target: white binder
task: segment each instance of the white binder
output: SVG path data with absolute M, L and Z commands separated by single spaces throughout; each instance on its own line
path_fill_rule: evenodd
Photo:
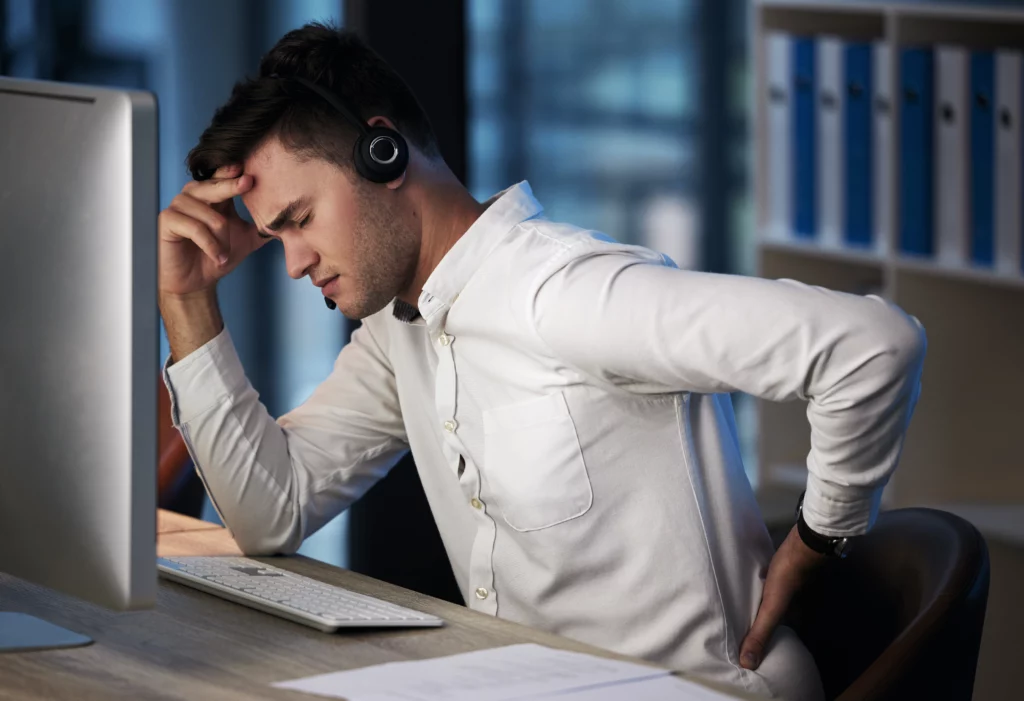
M 842 244 L 844 209 L 843 145 L 844 141 L 844 81 L 843 43 L 841 39 L 829 36 L 819 36 L 817 44 L 816 62 L 817 82 L 817 121 L 816 148 L 818 177 L 817 228 L 820 243 L 826 247 L 838 247 Z
M 873 88 L 872 123 L 873 172 L 872 177 L 874 210 L 873 214 L 874 242 L 877 252 L 884 254 L 893 242 L 891 227 L 893 222 L 893 169 L 896 157 L 893 152 L 893 106 L 891 49 L 885 42 L 876 42 L 873 46 L 872 84 Z
M 766 101 L 767 123 L 767 151 L 768 171 L 766 180 L 768 215 L 768 233 L 771 238 L 788 239 L 793 235 L 793 172 L 792 167 L 793 151 L 791 138 L 792 122 L 792 39 L 789 34 L 778 32 L 768 32 L 765 36 L 767 91 L 763 97 Z
M 936 47 L 935 64 L 934 197 L 935 250 L 938 262 L 950 265 L 965 265 L 969 258 L 970 226 L 969 195 L 970 188 L 969 171 L 970 158 L 969 119 L 970 113 L 969 92 L 969 53 L 964 47 L 941 45 Z
M 1021 182 L 1022 158 L 1021 121 L 1022 115 L 1022 55 L 1020 51 L 1001 50 L 996 52 L 995 75 L 995 167 L 994 258 L 996 270 L 1005 273 L 1020 274 L 1022 264 L 1022 213 L 1021 208 L 1022 186 Z

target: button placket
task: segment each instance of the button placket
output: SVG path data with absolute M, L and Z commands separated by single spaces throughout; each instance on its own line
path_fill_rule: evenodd
M 435 373 L 435 407 L 439 421 L 445 453 L 451 470 L 458 475 L 460 456 L 466 451 L 458 435 L 459 423 L 456 415 L 457 409 L 457 380 L 451 344 L 452 337 L 447 336 L 442 327 L 447 313 L 438 313 L 438 319 L 430 318 L 428 322 L 428 332 L 433 340 L 431 344 L 437 353 L 438 362 Z M 442 337 L 449 339 L 445 345 L 439 341 Z
M 497 596 L 493 566 L 493 552 L 496 533 L 496 526 L 492 517 L 487 513 L 485 504 L 480 501 L 481 478 L 477 465 L 467 457 L 461 482 L 464 493 L 469 501 L 470 508 L 475 509 L 475 521 L 479 524 L 473 544 L 469 572 L 469 584 L 470 590 L 468 602 L 474 610 L 492 615 L 497 615 Z M 488 591 L 486 597 L 481 598 L 474 593 L 480 589 Z
M 430 298 L 422 307 L 432 346 L 437 354 L 438 361 L 435 378 L 435 407 L 439 418 L 443 449 L 452 470 L 456 475 L 471 508 L 477 509 L 479 527 L 473 542 L 470 560 L 468 603 L 472 602 L 473 610 L 497 616 L 498 595 L 495 590 L 493 566 L 493 551 L 496 534 L 496 526 L 492 517 L 487 514 L 484 503 L 479 502 L 480 476 L 475 463 L 471 460 L 459 435 L 457 412 L 457 379 L 453 349 L 455 337 L 448 334 L 444 327 L 447 317 L 447 309 L 442 308 L 439 298 Z M 459 464 L 464 460 L 465 469 L 459 474 Z M 482 598 L 478 592 L 487 592 Z M 478 510 L 473 501 L 480 504 Z

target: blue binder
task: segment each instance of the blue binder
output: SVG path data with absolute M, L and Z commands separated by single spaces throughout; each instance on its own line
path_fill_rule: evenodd
M 848 245 L 856 247 L 870 247 L 873 239 L 872 228 L 874 217 L 872 172 L 873 168 L 872 123 L 873 76 L 872 63 L 873 47 L 866 43 L 849 44 L 844 47 L 844 59 L 846 91 L 844 121 L 845 206 L 844 239 Z
M 933 222 L 933 148 L 934 58 L 931 48 L 903 48 L 900 58 L 900 98 L 901 102 L 900 123 L 900 250 L 906 253 L 931 256 L 934 251 Z
M 970 249 L 973 263 L 986 266 L 994 266 L 994 214 L 995 210 L 994 185 L 994 115 L 995 93 L 994 54 L 990 51 L 973 51 L 970 57 L 970 119 L 971 169 L 970 173 L 971 193 L 970 202 L 971 226 Z
M 793 83 L 791 91 L 793 98 L 793 132 L 791 142 L 793 146 L 793 230 L 796 237 L 803 238 L 813 238 L 816 233 L 816 155 L 815 150 L 816 134 L 815 130 L 816 92 L 815 66 L 816 62 L 814 38 L 798 37 L 793 39 Z

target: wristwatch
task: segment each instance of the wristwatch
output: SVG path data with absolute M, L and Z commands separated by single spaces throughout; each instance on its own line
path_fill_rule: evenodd
M 807 524 L 802 515 L 802 508 L 805 492 L 800 495 L 797 507 L 796 514 L 797 530 L 802 541 L 810 548 L 816 552 L 831 557 L 845 558 L 852 549 L 855 538 L 847 537 L 830 537 L 815 532 Z

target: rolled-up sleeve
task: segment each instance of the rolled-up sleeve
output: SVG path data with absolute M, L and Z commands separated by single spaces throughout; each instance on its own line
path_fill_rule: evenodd
M 183 437 L 212 502 L 241 549 L 248 554 L 291 553 L 298 549 L 304 539 L 350 505 L 386 474 L 408 448 L 392 370 L 381 347 L 365 325 L 357 329 L 336 360 L 332 373 L 300 407 L 274 421 L 247 379 L 227 329 L 181 361 L 164 367 L 164 378 L 172 399 L 172 419 Z
M 772 401 L 805 400 L 812 435 L 804 516 L 811 529 L 830 536 L 860 535 L 871 527 L 878 510 L 881 492 L 897 464 L 908 425 L 918 398 L 926 344 L 924 329 L 918 321 L 882 298 L 844 293 L 792 281 L 684 271 L 659 258 L 622 249 L 607 253 L 597 242 L 585 251 L 571 251 L 539 276 L 530 295 L 526 321 L 557 357 L 595 380 L 642 393 L 672 392 L 717 393 L 739 391 Z

